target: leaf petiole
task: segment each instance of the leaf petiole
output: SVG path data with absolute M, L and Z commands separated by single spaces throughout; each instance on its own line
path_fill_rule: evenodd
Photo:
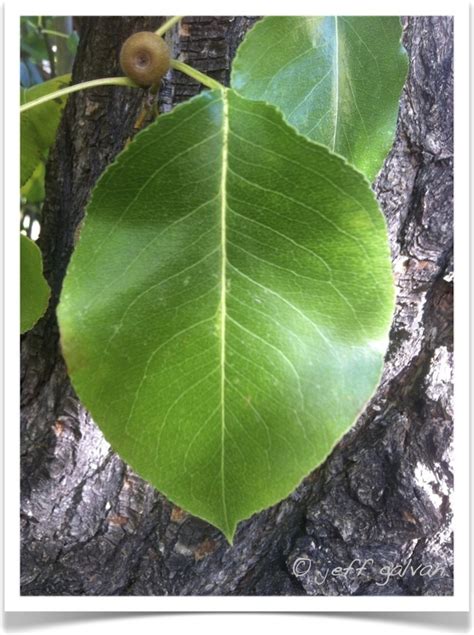
M 224 90 L 225 88 L 221 83 L 208 76 L 183 62 L 176 60 L 171 60 L 171 67 L 175 69 L 180 71 L 211 89 L 215 89 Z
M 184 17 L 182 16 L 173 16 L 173 17 L 164 22 L 155 32 L 157 35 L 162 36 L 171 28 Z
M 136 88 L 139 88 L 132 80 L 126 77 L 112 77 L 92 80 L 73 85 L 48 94 L 24 104 L 20 106 L 20 114 L 42 104 L 71 93 L 90 88 L 106 85 L 124 86 Z M 223 90 L 226 88 L 219 82 L 183 62 L 176 60 L 171 60 L 171 67 L 176 70 L 180 71 L 211 89 L 216 89 Z M 180 16 L 176 16 L 161 27 L 162 31 L 168 23 L 168 29 L 173 19 L 175 24 L 180 18 Z
M 108 85 L 125 86 L 139 88 L 133 81 L 126 77 L 113 77 L 111 78 L 103 78 L 80 83 L 58 90 L 26 103 L 20 106 L 20 113 L 24 112 L 35 107 L 47 102 L 74 92 L 103 85 Z
M 47 29 L 40 29 L 43 34 L 49 35 L 66 39 L 70 38 L 69 37 L 69 35 L 55 30 Z

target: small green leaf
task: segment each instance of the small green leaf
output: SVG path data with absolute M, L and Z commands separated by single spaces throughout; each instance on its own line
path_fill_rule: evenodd
M 21 125 L 20 129 L 21 139 L 21 187 L 31 177 L 39 162 L 43 160 L 47 151 L 54 141 L 62 110 L 68 97 L 63 97 L 44 103 L 21 114 Z M 68 74 L 34 86 L 30 88 L 21 90 L 21 105 L 67 86 L 70 81 L 70 75 Z
M 115 450 L 140 474 L 178 505 L 220 528 L 231 541 L 238 521 L 285 498 L 311 470 L 321 463 L 358 416 L 379 382 L 395 300 L 386 225 L 367 180 L 339 157 L 296 133 L 272 105 L 244 99 L 232 90 L 203 93 L 159 119 L 139 135 L 104 174 L 95 189 L 64 284 L 58 313 L 63 351 L 75 389 Z
M 39 162 L 32 175 L 21 189 L 21 195 L 29 204 L 39 204 L 43 202 L 45 195 L 45 163 Z
M 307 137 L 321 143 L 343 156 L 371 180 L 376 176 L 393 142 L 401 92 L 407 74 L 407 55 L 401 44 L 401 25 L 398 17 L 361 16 L 343 17 L 267 17 L 256 24 L 243 41 L 234 60 L 231 81 L 234 88 L 247 98 L 266 101 L 279 107 L 289 122 Z
M 67 47 L 69 52 L 73 55 L 75 55 L 77 50 L 79 39 L 78 35 L 76 31 L 74 31 L 69 34 L 67 41 Z
M 31 329 L 44 314 L 48 305 L 50 294 L 50 289 L 43 275 L 42 255 L 38 247 L 32 240 L 21 234 L 20 239 L 21 289 L 21 318 L 20 331 L 23 333 Z

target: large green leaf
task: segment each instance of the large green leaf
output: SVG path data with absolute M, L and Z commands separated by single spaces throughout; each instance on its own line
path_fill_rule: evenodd
M 30 178 L 40 162 L 44 159 L 45 153 L 54 141 L 62 110 L 66 102 L 67 96 L 49 101 L 21 114 L 20 130 L 21 140 L 20 152 L 21 156 L 21 187 L 25 184 Z M 21 104 L 31 101 L 67 86 L 71 80 L 69 74 L 48 81 L 28 89 L 22 89 L 20 95 Z
M 336 155 L 298 135 L 273 106 L 244 99 L 232 90 L 207 92 L 168 113 L 138 136 L 98 182 L 64 284 L 59 313 L 62 344 L 72 383 L 111 444 L 134 469 L 178 505 L 216 525 L 231 540 L 238 521 L 284 498 L 326 456 L 355 420 L 376 387 L 381 371 L 393 306 L 394 294 L 385 222 L 365 178 Z
M 401 25 L 398 17 L 380 17 L 376 16 L 334 17 L 268 17 L 257 23 L 242 42 L 233 65 L 232 86 L 247 98 L 267 101 L 279 107 L 289 122 L 303 134 L 340 154 L 372 180 L 380 169 L 393 141 L 401 92 L 407 71 L 407 55 L 401 44 Z
M 21 307 L 20 330 L 23 333 L 31 329 L 46 311 L 48 305 L 50 294 L 50 289 L 46 281 L 43 276 L 43 271 L 42 256 L 40 250 L 34 242 L 22 234 L 20 234 L 21 294 Z

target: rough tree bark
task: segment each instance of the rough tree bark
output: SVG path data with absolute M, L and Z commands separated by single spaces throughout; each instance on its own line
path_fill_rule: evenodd
M 389 223 L 398 298 L 385 372 L 379 390 L 352 431 L 344 437 L 325 464 L 308 477 L 288 499 L 240 524 L 233 548 L 215 528 L 182 512 L 132 472 L 112 451 L 71 390 L 58 346 L 58 333 L 54 311 L 74 240 L 74 234 L 95 181 L 130 136 L 143 99 L 142 91 L 107 87 L 70 96 L 48 166 L 47 191 L 40 242 L 53 295 L 48 315 L 22 341 L 22 559 L 22 594 L 33 595 L 127 594 L 134 595 L 187 594 L 443 595 L 452 593 L 452 549 L 450 495 L 452 484 L 450 452 L 452 425 L 452 76 L 453 26 L 451 18 L 404 18 L 404 41 L 412 64 L 402 99 L 396 142 L 374 187 Z M 254 18 L 189 18 L 169 36 L 175 55 L 226 83 L 235 49 Z M 162 18 L 81 18 L 79 24 L 81 38 L 73 75 L 73 82 L 119 73 L 116 60 L 120 43 L 132 31 L 156 27 Z M 190 78 L 171 72 L 160 95 L 163 112 L 201 89 Z M 411 563 L 416 567 L 421 564 L 441 567 L 435 575 L 406 574 L 389 578 L 380 573 L 381 566 Z M 348 566 L 354 558 L 373 560 L 360 575 L 321 577 L 328 568 Z

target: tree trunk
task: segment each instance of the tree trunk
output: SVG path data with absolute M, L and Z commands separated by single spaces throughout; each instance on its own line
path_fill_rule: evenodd
M 453 19 L 421 17 L 404 19 L 404 41 L 412 64 L 403 95 L 395 144 L 374 187 L 389 224 L 398 299 L 384 375 L 378 391 L 353 429 L 345 436 L 322 467 L 306 478 L 288 499 L 240 524 L 232 548 L 216 529 L 173 506 L 150 485 L 133 473 L 112 451 L 70 387 L 59 347 L 55 309 L 79 222 L 96 179 L 132 135 L 145 93 L 141 90 L 105 87 L 77 93 L 69 98 L 47 169 L 47 189 L 40 242 L 53 298 L 46 316 L 22 340 L 22 500 L 22 593 L 26 595 L 126 595 L 196 594 L 241 595 L 444 595 L 452 593 L 452 548 L 450 495 L 452 487 L 450 452 L 452 429 L 452 91 Z M 176 56 L 227 84 L 232 56 L 254 18 L 188 18 L 168 36 Z M 133 31 L 156 28 L 163 18 L 109 18 L 78 19 L 81 37 L 72 82 L 119 74 L 117 60 L 120 43 Z M 162 112 L 199 91 L 200 86 L 187 77 L 173 71 L 165 80 L 159 101 Z M 363 571 L 332 574 L 333 567 L 347 568 L 353 560 L 367 561 Z M 391 577 L 383 567 L 399 564 L 413 566 Z M 414 573 L 420 564 L 432 569 Z

